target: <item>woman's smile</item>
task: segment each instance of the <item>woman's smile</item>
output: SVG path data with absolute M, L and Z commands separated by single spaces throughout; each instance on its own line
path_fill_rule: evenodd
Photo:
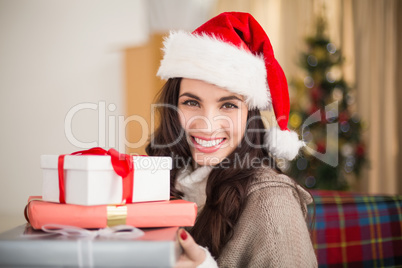
M 227 138 L 218 138 L 214 139 L 210 138 L 203 138 L 192 136 L 191 137 L 194 147 L 199 151 L 205 153 L 212 153 L 220 149 L 221 147 L 224 143 L 226 139 Z

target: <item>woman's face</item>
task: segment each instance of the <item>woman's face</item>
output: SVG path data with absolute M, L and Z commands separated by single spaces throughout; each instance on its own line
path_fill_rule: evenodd
M 244 135 L 246 127 L 248 110 L 243 97 L 238 94 L 232 93 L 227 90 L 211 84 L 198 80 L 184 78 L 181 82 L 178 104 L 179 114 L 181 124 L 185 131 L 187 140 L 190 146 L 193 159 L 198 165 L 215 165 L 219 163 L 233 151 L 238 146 Z

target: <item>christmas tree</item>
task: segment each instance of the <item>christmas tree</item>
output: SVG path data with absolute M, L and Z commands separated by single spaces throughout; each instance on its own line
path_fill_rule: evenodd
M 289 122 L 291 128 L 299 131 L 307 145 L 302 151 L 299 157 L 285 165 L 285 172 L 300 183 L 308 188 L 342 190 L 347 190 L 358 179 L 366 159 L 365 146 L 362 137 L 362 123 L 359 117 L 353 110 L 355 102 L 352 89 L 344 80 L 341 67 L 344 60 L 340 51 L 324 34 L 326 26 L 325 20 L 321 16 L 316 22 L 316 33 L 306 39 L 307 51 L 301 54 L 300 64 L 306 74 L 304 78 L 296 79 L 290 83 L 291 97 L 292 101 Z

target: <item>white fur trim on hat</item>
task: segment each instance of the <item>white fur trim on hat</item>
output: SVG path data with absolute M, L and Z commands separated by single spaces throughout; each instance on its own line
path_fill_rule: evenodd
M 264 60 L 262 56 L 255 55 L 244 49 L 235 46 L 217 38 L 206 35 L 198 35 L 182 31 L 171 32 L 164 42 L 164 56 L 159 69 L 157 75 L 163 79 L 181 77 L 201 80 L 226 89 L 234 93 L 244 96 L 249 109 L 256 109 L 265 110 L 271 107 L 271 99 L 267 82 L 267 75 Z
M 284 158 L 288 160 L 292 160 L 298 155 L 300 148 L 304 147 L 305 145 L 304 141 L 299 140 L 297 132 L 286 130 L 281 130 L 277 127 L 272 127 L 274 128 L 269 129 L 265 135 L 265 143 L 268 147 L 269 151 L 277 158 Z

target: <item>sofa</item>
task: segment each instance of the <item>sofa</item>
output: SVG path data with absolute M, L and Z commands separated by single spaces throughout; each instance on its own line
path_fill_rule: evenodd
M 402 196 L 373 195 L 348 192 L 321 190 L 312 190 L 310 191 L 314 198 L 315 204 L 309 207 L 309 215 L 312 220 L 312 240 L 317 256 L 320 268 L 333 267 L 402 267 Z

